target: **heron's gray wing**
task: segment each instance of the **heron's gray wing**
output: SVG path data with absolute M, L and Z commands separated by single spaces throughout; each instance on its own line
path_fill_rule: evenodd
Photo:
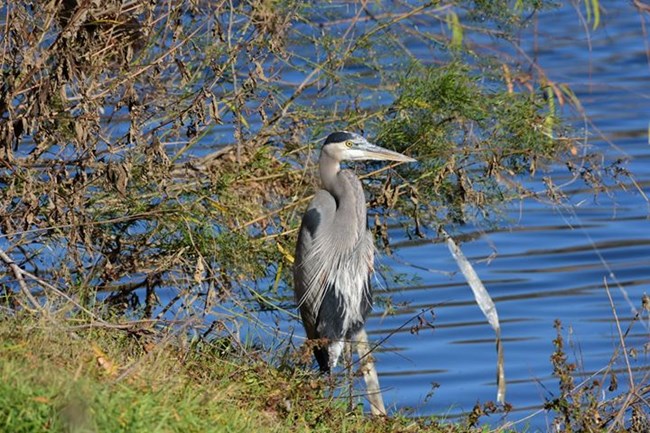
M 336 202 L 330 193 L 324 190 L 319 190 L 310 203 L 303 217 L 296 249 L 294 269 L 294 280 L 295 298 L 300 307 L 301 314 L 306 331 L 309 338 L 319 338 L 316 331 L 316 322 L 323 291 L 326 290 L 325 283 L 316 278 L 319 263 L 313 259 L 317 245 L 316 241 L 319 237 L 326 236 L 326 230 L 332 230 L 332 224 L 336 211 Z

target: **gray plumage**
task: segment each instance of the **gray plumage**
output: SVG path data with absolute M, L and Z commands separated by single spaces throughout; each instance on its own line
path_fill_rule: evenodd
M 366 317 L 372 306 L 372 294 L 370 284 L 370 276 L 373 270 L 374 244 L 371 234 L 367 227 L 365 198 L 361 182 L 351 171 L 340 169 L 340 162 L 346 160 L 386 160 L 410 162 L 415 160 L 398 153 L 371 144 L 360 135 L 344 131 L 330 134 L 323 145 L 319 162 L 319 166 L 322 188 L 316 192 L 303 217 L 295 255 L 294 276 L 295 294 L 308 339 L 325 339 L 325 344 L 315 347 L 314 354 L 322 371 L 328 371 L 336 365 L 346 341 L 351 341 L 364 326 Z

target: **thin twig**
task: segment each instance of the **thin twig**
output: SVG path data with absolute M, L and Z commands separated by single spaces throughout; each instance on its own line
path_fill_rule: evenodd
M 0 248 L 0 259 L 10 268 L 20 287 L 21 291 L 33 306 L 35 310 L 37 310 L 42 313 L 44 309 L 31 293 L 24 279 L 23 273 L 25 272 L 2 250 Z M 28 308 L 29 310 L 34 311 L 34 310 Z
M 633 395 L 634 395 L 635 385 L 632 370 L 630 364 L 626 346 L 619 320 L 613 300 L 607 282 L 607 277 L 603 278 L 605 288 L 610 304 L 615 321 L 622 352 L 624 357 L 628 373 L 629 387 L 629 391 L 616 416 L 612 425 L 608 428 L 608 432 L 612 432 L 618 424 L 624 427 L 624 419 L 623 419 L 625 412 L 628 408 Z
M 38 302 L 33 297 L 29 291 L 23 277 L 26 277 L 36 282 L 45 288 L 53 292 L 57 295 L 67 300 L 80 310 L 84 312 L 97 321 L 97 322 L 106 324 L 106 322 L 99 318 L 92 312 L 77 302 L 70 296 L 59 289 L 31 273 L 19 267 L 4 251 L 0 250 L 0 259 L 11 268 L 18 281 L 21 286 L 21 290 L 26 291 L 25 294 L 36 307 L 42 312 L 44 311 Z

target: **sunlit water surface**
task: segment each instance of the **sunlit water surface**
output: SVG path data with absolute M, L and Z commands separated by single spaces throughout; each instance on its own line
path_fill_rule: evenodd
M 482 232 L 466 226 L 458 232 L 462 247 L 497 304 L 504 339 L 507 398 L 515 410 L 505 419 L 524 422 L 545 431 L 553 416 L 539 410 L 545 401 L 557 395 L 557 380 L 551 376 L 555 318 L 562 321 L 570 360 L 579 363 L 581 371 L 601 376 L 619 342 L 613 306 L 624 330 L 640 306 L 643 293 L 650 290 L 650 206 L 639 189 L 650 195 L 650 146 L 647 138 L 650 119 L 650 67 L 639 15 L 628 2 L 619 2 L 606 12 L 599 30 L 585 33 L 572 6 L 540 14 L 535 38 L 533 26 L 521 34 L 523 47 L 555 81 L 570 84 L 594 125 L 578 120 L 575 125 L 595 135 L 597 127 L 605 138 L 590 139 L 590 144 L 612 160 L 623 158 L 638 184 L 596 195 L 580 182 L 567 186 L 569 206 L 563 207 L 529 200 L 513 204 L 501 229 Z M 408 240 L 399 226 L 390 231 L 395 246 L 394 257 L 380 256 L 379 262 L 417 282 L 404 287 L 381 279 L 375 281 L 379 298 L 390 296 L 396 309 L 389 316 L 377 307 L 366 325 L 372 340 L 383 341 L 376 359 L 385 401 L 390 410 L 419 415 L 457 416 L 470 411 L 476 403 L 496 399 L 494 333 L 486 321 L 444 243 Z M 639 350 L 630 367 L 641 372 L 648 368 L 648 323 L 636 323 L 625 344 Z M 411 333 L 412 319 L 420 314 L 434 326 Z M 295 332 L 295 345 L 300 345 L 302 330 L 296 321 L 284 325 L 285 332 Z M 556 167 L 555 177 L 570 183 L 571 178 L 565 167 Z M 544 185 L 531 183 L 530 188 L 543 192 Z M 496 423 L 503 421 L 495 415 L 485 422 Z M 619 383 L 625 383 L 624 373 L 620 373 Z M 609 301 L 606 284 L 614 303 Z M 613 366 L 622 370 L 620 361 Z

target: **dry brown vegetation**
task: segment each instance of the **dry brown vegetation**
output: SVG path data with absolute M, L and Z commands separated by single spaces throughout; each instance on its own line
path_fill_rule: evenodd
M 375 186 L 374 205 L 398 209 L 413 221 L 412 234 L 425 237 L 422 228 L 471 219 L 492 220 L 495 206 L 526 193 L 515 178 L 519 173 L 536 173 L 540 166 L 574 149 L 575 143 L 566 137 L 555 115 L 529 74 L 507 72 L 498 92 L 478 85 L 475 66 L 461 62 L 462 52 L 443 54 L 450 63 L 438 66 L 414 63 L 398 32 L 434 47 L 447 41 L 447 34 L 414 34 L 412 20 L 449 21 L 449 9 L 434 2 L 392 11 L 361 6 L 356 13 L 339 19 L 342 5 L 318 8 L 291 1 L 207 2 L 78 1 L 70 0 L 43 3 L 15 2 L 4 9 L 0 142 L 3 251 L 24 271 L 33 274 L 88 306 L 93 306 L 102 292 L 102 309 L 115 313 L 137 309 L 149 318 L 155 309 L 178 311 L 179 302 L 200 299 L 202 312 L 263 277 L 276 281 L 269 293 L 256 294 L 257 301 L 270 305 L 287 278 L 297 218 L 314 185 L 309 162 L 300 170 L 307 144 L 338 126 L 372 131 L 379 142 L 416 156 L 422 164 L 411 171 L 382 176 L 382 183 Z M 51 290 L 24 274 L 13 276 L 28 291 L 52 295 Z M 488 8 L 482 16 L 513 26 L 522 10 L 498 17 Z M 36 308 L 17 297 L 10 283 L 4 292 L 9 301 Z M 381 94 L 395 95 L 389 106 L 371 102 Z M 377 233 L 386 243 L 384 218 L 377 218 Z M 576 178 L 585 170 L 584 160 L 576 162 Z M 245 289 L 238 302 L 250 302 L 251 294 Z M 162 302 L 157 291 L 167 289 Z

